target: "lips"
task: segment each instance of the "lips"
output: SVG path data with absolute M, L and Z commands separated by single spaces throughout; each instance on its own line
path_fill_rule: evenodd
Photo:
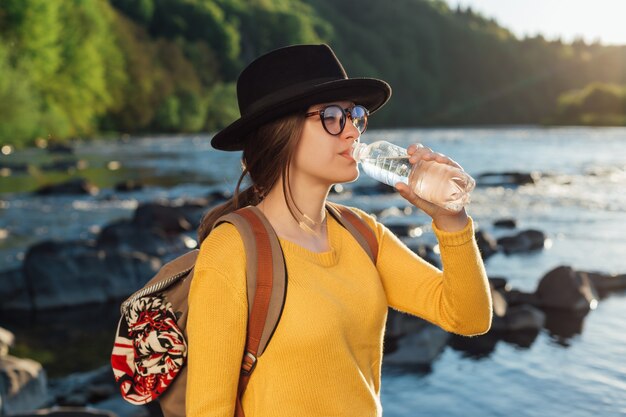
M 339 154 L 340 155 L 351 160 L 355 160 L 354 159 L 352 156 L 351 148 L 348 149 L 344 151 Z

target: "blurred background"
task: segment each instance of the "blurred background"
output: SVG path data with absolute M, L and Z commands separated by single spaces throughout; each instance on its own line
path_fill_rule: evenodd
M 196 229 L 203 213 L 231 195 L 240 172 L 239 154 L 214 151 L 208 144 L 213 133 L 239 117 L 235 88 L 238 73 L 257 56 L 284 45 L 304 43 L 329 43 L 351 77 L 378 77 L 390 82 L 394 92 L 389 103 L 372 117 L 363 142 L 384 139 L 404 146 L 418 141 L 455 159 L 478 181 L 468 211 L 477 224 L 477 237 L 493 289 L 495 316 L 491 332 L 476 338 L 457 337 L 418 319 L 389 311 L 381 396 L 386 416 L 626 416 L 626 323 L 626 124 L 626 4 L 618 0 L 448 0 L 338 1 L 318 0 L 0 0 L 0 415 L 27 415 L 37 409 L 72 406 L 84 413 L 130 416 L 159 415 L 158 407 L 127 406 L 117 394 L 108 363 L 121 301 L 144 284 L 161 264 L 196 246 Z M 426 216 L 408 206 L 392 190 L 362 176 L 356 183 L 335 186 L 330 199 L 374 213 L 415 251 L 440 268 L 438 247 Z

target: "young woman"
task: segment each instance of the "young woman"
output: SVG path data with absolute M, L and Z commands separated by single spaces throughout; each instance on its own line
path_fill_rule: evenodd
M 325 45 L 301 45 L 278 49 L 257 59 L 244 70 L 238 80 L 238 100 L 242 116 L 211 139 L 214 148 L 230 151 L 243 150 L 243 172 L 233 199 L 207 214 L 199 231 L 201 247 L 189 296 L 188 343 L 187 416 L 234 416 L 248 314 L 244 244 L 233 225 L 222 224 L 211 231 L 212 223 L 221 215 L 247 205 L 255 205 L 266 216 L 280 239 L 289 279 L 283 314 L 267 349 L 259 360 L 241 401 L 247 417 L 274 416 L 380 416 L 382 412 L 379 395 L 383 337 L 388 306 L 424 318 L 450 332 L 471 336 L 488 332 L 491 321 L 491 299 L 486 275 L 474 238 L 472 222 L 464 210 L 454 214 L 420 199 L 403 184 L 395 186 L 402 196 L 433 218 L 433 228 L 440 244 L 443 271 L 438 270 L 413 253 L 384 226 L 363 211 L 352 209 L 373 228 L 380 248 L 374 265 L 352 236 L 324 208 L 332 184 L 355 181 L 359 174 L 356 163 L 349 154 L 352 145 L 366 128 L 368 115 L 384 105 L 392 91 L 384 81 L 363 78 L 349 79 L 331 49 Z M 456 166 L 450 158 L 413 145 L 408 150 L 412 162 L 432 159 Z M 239 185 L 247 174 L 251 185 L 239 193 Z

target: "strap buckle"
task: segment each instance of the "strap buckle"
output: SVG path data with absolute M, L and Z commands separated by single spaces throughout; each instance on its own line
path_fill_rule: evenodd
M 257 361 L 257 357 L 253 354 L 250 352 L 246 351 L 246 352 L 243 358 L 241 369 L 241 374 L 245 376 L 249 376 L 252 372 L 256 366 Z

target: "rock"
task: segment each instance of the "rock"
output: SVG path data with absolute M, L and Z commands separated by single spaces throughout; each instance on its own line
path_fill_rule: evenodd
M 528 330 L 534 330 L 538 332 L 544 325 L 545 321 L 545 314 L 537 308 L 527 304 L 508 308 L 505 317 L 507 331 L 512 332 L 516 332 Z
M 50 399 L 47 390 L 47 381 L 45 372 L 40 364 L 32 360 L 28 359 L 17 358 L 12 356 L 0 357 L 0 415 L 8 415 L 26 412 L 45 405 Z
M 525 252 L 536 250 L 543 249 L 546 238 L 545 234 L 543 232 L 536 230 L 530 229 L 521 232 L 513 236 L 503 237 L 497 240 L 498 247 L 501 247 L 506 254 Z
M 176 234 L 169 234 L 155 226 L 154 228 L 140 226 L 129 220 L 119 220 L 104 227 L 101 231 L 97 238 L 96 245 L 99 248 L 111 251 L 124 252 L 131 252 L 138 251 L 153 256 L 161 257 L 174 254 L 181 253 L 189 249 L 183 236 Z
M 508 291 L 510 290 L 509 285 L 506 278 L 502 277 L 489 277 L 488 280 L 493 289 L 497 290 Z
M 513 229 L 517 227 L 516 219 L 512 219 L 508 218 L 509 219 L 499 219 L 492 224 L 496 227 L 502 228 Z
M 516 186 L 530 184 L 535 184 L 537 180 L 541 177 L 541 173 L 504 172 L 500 173 L 492 172 L 487 172 L 480 175 L 476 178 L 477 184 L 479 186 Z
M 496 240 L 489 234 L 481 230 L 475 231 L 475 237 L 482 259 L 485 260 L 496 253 L 497 253 L 498 249 Z
M 19 268 L 0 272 L 0 311 L 15 310 L 30 310 L 32 307 L 32 302 L 28 290 L 22 268 Z
M 504 333 L 501 337 L 503 341 L 517 346 L 523 348 L 529 348 L 533 344 L 541 330 L 529 329 L 525 329 L 523 330 L 508 332 Z
M 465 356 L 478 359 L 485 357 L 492 353 L 495 349 L 495 347 L 500 338 L 496 333 L 491 331 L 483 335 L 473 337 L 469 337 L 452 334 L 448 344 L 452 349 L 464 352 Z
M 73 154 L 74 152 L 73 148 L 71 146 L 58 142 L 48 142 L 47 150 L 49 153 L 66 154 Z
M 132 223 L 141 228 L 155 228 L 160 230 L 167 234 L 177 234 L 188 231 L 193 229 L 191 222 L 186 218 L 185 213 L 181 208 L 158 203 L 146 203 L 139 206 L 135 211 Z
M 88 303 L 101 303 L 126 297 L 142 285 L 157 271 L 161 264 L 160 260 L 138 252 L 125 253 L 100 249 L 83 241 L 71 241 L 67 242 L 45 241 L 30 248 L 26 255 L 23 266 L 26 285 L 32 298 L 33 308 L 37 310 L 73 306 Z
M 40 167 L 41 170 L 46 171 L 70 171 L 75 170 L 79 168 L 79 161 L 75 159 L 69 160 L 59 160 L 46 164 L 42 164 Z M 87 162 L 83 161 L 80 164 L 84 164 Z
M 15 338 L 14 334 L 8 330 L 0 327 L 0 358 L 6 357 L 8 353 L 10 347 L 13 346 Z
M 119 395 L 115 395 L 102 402 L 97 403 L 95 406 L 99 409 L 111 412 L 121 417 L 149 417 L 153 415 L 149 410 L 155 406 L 137 406 L 126 401 Z M 157 415 L 161 415 L 163 414 L 155 413 Z
M 534 293 L 528 293 L 514 289 L 503 292 L 508 305 L 511 306 L 525 304 L 536 306 L 540 306 L 540 302 L 537 295 Z
M 86 180 L 82 178 L 75 178 L 64 182 L 63 183 L 47 185 L 41 187 L 35 191 L 35 194 L 40 195 L 96 195 L 99 191 L 97 187 Z
M 544 308 L 543 310 L 546 316 L 544 327 L 549 333 L 552 338 L 559 344 L 566 347 L 569 346 L 569 340 L 575 336 L 582 333 L 584 318 L 587 315 L 588 311 L 576 311 L 557 309 Z
M 493 313 L 491 326 L 490 331 L 498 332 L 502 331 L 506 331 L 507 327 L 505 318 L 508 309 L 508 305 L 505 298 L 502 293 L 490 285 L 492 299 L 492 303 Z
M 596 289 L 600 298 L 604 298 L 613 292 L 626 290 L 626 274 L 618 275 L 612 275 L 595 272 L 585 272 L 581 271 L 578 273 L 587 275 L 588 278 Z
M 560 309 L 572 311 L 588 312 L 590 308 L 594 308 L 599 298 L 595 289 L 587 275 L 576 273 L 570 266 L 560 266 L 547 273 L 540 281 L 535 293 L 542 308 L 547 308 Z
M 430 324 L 426 320 L 389 308 L 388 313 L 385 335 L 394 338 L 398 338 L 410 333 L 417 333 Z
M 125 180 L 117 183 L 114 187 L 115 191 L 121 192 L 125 192 L 136 191 L 143 189 L 144 185 L 140 183 L 133 180 Z
M 21 414 L 18 417 L 39 417 L 43 416 L 58 417 L 127 417 L 125 416 L 119 416 L 111 411 L 101 410 L 95 408 L 89 407 L 58 406 L 57 406 L 55 407 L 33 411 L 29 413 Z
M 429 365 L 435 360 L 446 347 L 450 334 L 438 327 L 428 323 L 417 332 L 406 334 L 396 341 L 396 348 L 393 352 L 385 353 L 384 359 L 384 363 L 390 365 Z

